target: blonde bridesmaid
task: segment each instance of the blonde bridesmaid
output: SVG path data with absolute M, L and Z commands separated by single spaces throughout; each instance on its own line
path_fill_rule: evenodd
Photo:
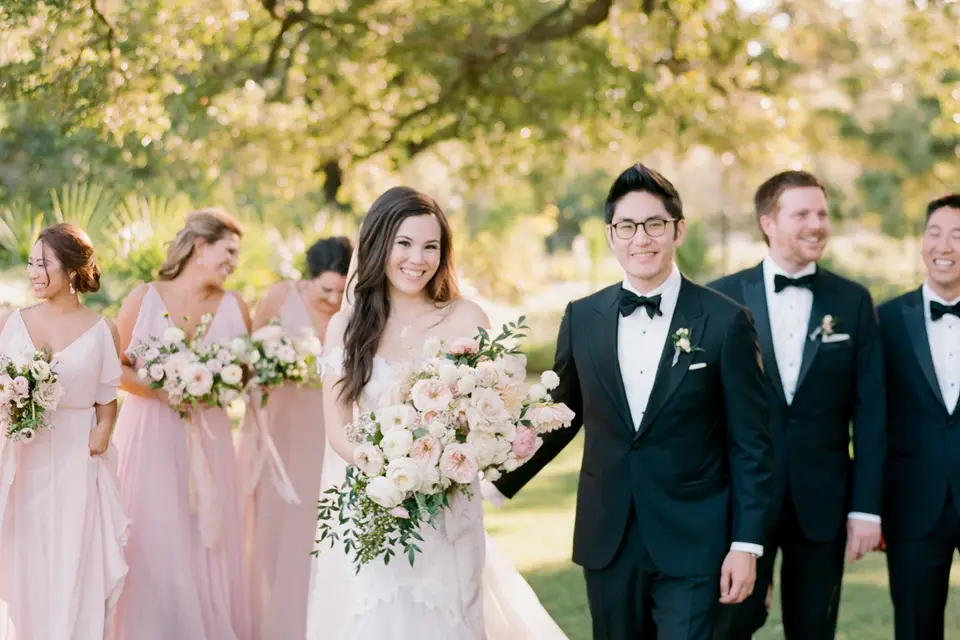
M 309 580 L 316 525 L 316 499 L 319 493 L 323 469 L 324 437 L 321 390 L 289 386 L 272 391 L 266 410 L 266 425 L 300 501 L 299 505 L 285 503 L 269 481 L 260 480 L 249 500 L 252 598 L 255 638 L 261 640 L 305 638 Z M 322 340 L 331 317 L 340 309 L 352 249 L 348 238 L 323 238 L 311 246 L 306 255 L 307 279 L 297 282 L 282 282 L 273 286 L 256 310 L 253 323 L 254 331 L 272 321 L 278 321 L 287 335 L 296 335 L 309 328 Z
M 124 302 L 117 319 L 124 364 L 121 387 L 130 393 L 120 410 L 115 438 L 120 454 L 120 483 L 123 502 L 133 520 L 127 554 L 130 571 L 118 609 L 118 640 L 249 640 L 251 632 L 247 585 L 245 578 L 241 502 L 230 420 L 224 408 L 202 409 L 199 449 L 188 447 L 188 430 L 198 428 L 169 408 L 164 392 L 150 389 L 138 378 L 131 348 L 175 324 L 194 337 L 198 321 L 206 314 L 214 315 L 204 341 L 229 340 L 249 332 L 249 311 L 242 299 L 222 287 L 237 265 L 242 228 L 235 218 L 220 209 L 205 209 L 188 214 L 185 225 L 169 245 L 167 257 L 155 282 L 138 286 Z
M 43 229 L 28 258 L 27 275 L 39 305 L 14 311 L 0 321 L 0 353 L 14 359 L 28 351 L 47 349 L 62 392 L 55 409 L 44 414 L 53 428 L 39 429 L 30 441 L 13 442 L 0 435 L 0 596 L 6 609 L 0 624 L 0 638 L 25 640 L 101 640 L 112 637 L 115 607 L 127 570 L 123 550 L 129 523 L 122 509 L 116 477 L 116 451 L 109 443 L 117 411 L 117 387 L 122 373 L 118 353 L 119 336 L 113 324 L 79 302 L 79 294 L 99 291 L 100 273 L 88 235 L 73 225 L 62 224 Z M 10 379 L 0 378 L 0 396 L 9 401 Z

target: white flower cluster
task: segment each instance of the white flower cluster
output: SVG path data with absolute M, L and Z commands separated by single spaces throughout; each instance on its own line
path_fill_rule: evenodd
M 13 359 L 0 355 L 0 428 L 8 439 L 15 441 L 28 442 L 34 438 L 38 430 L 53 427 L 44 420 L 44 412 L 56 410 L 63 390 L 50 363 L 49 355 L 46 351 L 28 350 Z
M 295 336 L 287 336 L 278 322 L 272 322 L 253 333 L 250 339 L 249 360 L 256 382 L 264 393 L 262 397 L 265 403 L 269 390 L 286 383 L 303 384 L 317 384 L 320 379 L 319 361 L 322 351 L 322 344 L 310 327 Z

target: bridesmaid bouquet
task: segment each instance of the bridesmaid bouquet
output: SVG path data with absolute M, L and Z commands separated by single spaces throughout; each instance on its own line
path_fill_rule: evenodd
M 194 337 L 190 339 L 183 330 L 175 326 L 168 327 L 160 338 L 152 337 L 147 341 L 136 346 L 132 352 L 143 360 L 137 375 L 152 388 L 165 390 L 172 406 L 184 419 L 189 415 L 190 410 L 199 406 L 216 407 L 225 407 L 245 393 L 244 380 L 247 366 L 252 357 L 247 341 L 240 337 L 228 342 L 206 344 L 202 341 L 214 316 L 205 314 L 199 323 Z
M 54 426 L 44 421 L 44 414 L 57 408 L 62 392 L 57 375 L 50 364 L 51 358 L 48 350 L 33 350 L 26 352 L 19 358 L 13 359 L 0 355 L 0 426 L 9 441 L 28 442 L 34 438 L 38 430 Z
M 515 347 L 524 327 L 522 319 L 504 326 L 500 335 L 493 339 L 482 329 L 474 339 L 460 339 L 448 345 L 431 338 L 424 345 L 420 363 L 415 369 L 400 375 L 390 395 L 393 402 L 344 427 L 349 439 L 358 444 L 344 483 L 327 491 L 319 504 L 318 543 L 328 539 L 332 545 L 341 540 L 359 572 L 360 566 L 381 557 L 388 564 L 397 547 L 402 548 L 412 566 L 422 538 L 418 530 L 422 521 L 434 526 L 437 518 L 456 493 L 470 495 L 473 482 L 480 475 L 491 482 L 527 462 L 542 444 L 542 434 L 570 425 L 575 415 L 565 404 L 552 402 L 549 393 L 560 381 L 555 372 L 544 372 L 539 383 L 528 385 L 525 357 Z
M 315 385 L 320 383 L 319 359 L 322 351 L 321 342 L 310 328 L 306 328 L 296 336 L 286 335 L 278 322 L 274 321 L 254 332 L 249 340 L 249 362 L 255 379 L 261 390 L 261 407 L 266 405 L 270 390 L 286 383 Z

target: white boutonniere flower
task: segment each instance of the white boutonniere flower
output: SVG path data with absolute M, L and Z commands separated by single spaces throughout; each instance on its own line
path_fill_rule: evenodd
M 681 352 L 686 354 L 703 351 L 703 349 L 692 346 L 690 332 L 689 328 L 679 328 L 672 336 L 674 347 L 674 355 L 671 367 L 675 366 L 679 359 Z
M 824 337 L 832 335 L 834 333 L 836 325 L 836 318 L 830 314 L 826 314 L 821 319 L 818 327 L 810 334 L 809 339 L 813 341 L 820 337 Z

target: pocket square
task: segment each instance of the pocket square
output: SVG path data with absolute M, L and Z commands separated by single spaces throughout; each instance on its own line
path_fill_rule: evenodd
M 704 368 L 708 365 L 707 364 L 703 362 L 699 363 L 691 364 L 688 370 L 692 371 Z
M 821 339 L 823 343 L 830 343 L 841 342 L 850 340 L 850 335 L 843 333 L 824 335 Z

